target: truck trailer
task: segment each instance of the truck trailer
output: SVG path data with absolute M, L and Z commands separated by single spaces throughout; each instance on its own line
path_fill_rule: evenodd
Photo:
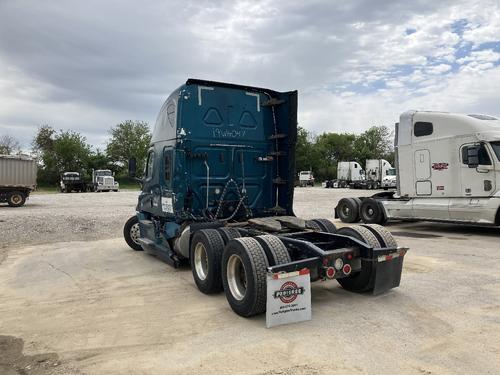
M 25 204 L 31 192 L 36 189 L 37 166 L 35 160 L 25 155 L 0 155 L 0 202 L 5 203 L 12 207 L 19 207 Z
M 124 225 L 124 238 L 133 250 L 143 250 L 176 267 L 189 262 L 197 289 L 206 294 L 224 292 L 231 308 L 238 314 L 246 317 L 265 312 L 267 274 L 309 270 L 311 281 L 335 279 L 346 289 L 355 292 L 381 293 L 399 285 L 406 248 L 399 247 L 386 229 L 376 225 L 356 225 L 339 229 L 330 221 L 325 219 L 305 220 L 295 216 L 293 210 L 294 183 L 296 174 L 294 160 L 297 135 L 297 91 L 279 92 L 262 88 L 190 79 L 171 94 L 162 106 L 156 122 L 146 162 L 145 175 L 140 179 L 142 187 L 135 213 Z M 136 159 L 129 160 L 129 176 L 136 176 Z
M 489 225 L 500 225 L 500 120 L 492 116 L 441 112 L 419 111 L 409 111 L 402 114 L 396 126 L 395 144 L 397 177 L 397 192 L 385 192 L 376 194 L 371 197 L 341 199 L 334 212 L 342 221 L 352 223 L 361 220 L 365 223 L 384 223 L 388 220 L 420 220 Z

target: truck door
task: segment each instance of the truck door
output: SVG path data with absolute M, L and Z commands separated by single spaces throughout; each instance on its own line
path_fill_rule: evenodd
M 415 168 L 416 190 L 416 196 L 428 196 L 432 194 L 431 170 L 430 155 L 429 150 L 425 149 L 415 151 L 414 161 L 415 159 Z
M 154 150 L 150 150 L 148 154 L 146 164 L 142 190 L 139 199 L 140 210 L 154 214 L 159 214 L 161 211 L 161 193 L 159 183 L 159 169 L 156 164 L 158 163 L 157 156 Z
M 460 165 L 461 181 L 461 196 L 466 197 L 488 197 L 495 193 L 496 189 L 494 166 L 492 162 L 493 158 L 485 144 L 471 143 L 461 145 L 460 152 L 461 161 Z M 476 147 L 479 146 L 479 150 L 478 154 L 479 160 L 479 165 L 474 168 L 470 168 L 467 164 L 467 153 L 469 147 Z

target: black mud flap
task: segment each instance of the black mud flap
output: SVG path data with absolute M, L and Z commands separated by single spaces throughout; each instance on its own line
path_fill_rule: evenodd
M 406 249 L 400 249 L 397 253 L 386 255 L 381 255 L 373 259 L 373 275 L 375 279 L 374 282 L 373 295 L 379 295 L 391 289 L 399 286 L 401 278 L 404 256 L 406 253 Z

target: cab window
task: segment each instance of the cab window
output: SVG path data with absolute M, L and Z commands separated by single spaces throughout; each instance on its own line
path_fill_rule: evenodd
M 479 165 L 492 165 L 492 163 L 487 150 L 485 146 L 485 144 L 481 144 L 479 149 L 478 152 Z M 461 155 L 462 153 L 462 162 L 463 164 L 467 164 L 468 156 L 468 150 L 469 146 L 464 146 L 463 145 Z M 475 147 L 475 145 L 474 145 L 470 147 Z
M 155 155 L 154 151 L 150 151 L 148 155 L 145 172 L 145 178 L 148 179 L 152 178 L 154 169 L 153 170 L 154 164 Z

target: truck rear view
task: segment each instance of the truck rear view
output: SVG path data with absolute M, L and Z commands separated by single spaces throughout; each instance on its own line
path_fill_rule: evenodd
M 266 311 L 266 273 L 290 273 L 307 269 L 312 281 L 329 279 L 336 280 L 347 290 L 379 294 L 399 285 L 403 259 L 406 249 L 399 248 L 390 234 L 383 228 L 372 226 L 337 229 L 331 221 L 324 219 L 305 220 L 295 217 L 293 210 L 293 192 L 296 173 L 294 160 L 297 131 L 297 92 L 279 92 L 267 89 L 200 80 L 189 80 L 169 97 L 162 107 L 155 126 L 135 215 L 128 220 L 124 227 L 125 240 L 135 250 L 144 250 L 176 267 L 189 261 L 197 289 L 206 294 L 224 291 L 231 308 L 240 316 L 250 316 Z M 135 175 L 135 162 L 131 159 L 130 172 Z
M 37 168 L 35 160 L 23 155 L 0 155 L 0 202 L 7 203 L 12 207 L 19 207 L 23 205 L 31 192 L 36 189 L 36 184 Z

